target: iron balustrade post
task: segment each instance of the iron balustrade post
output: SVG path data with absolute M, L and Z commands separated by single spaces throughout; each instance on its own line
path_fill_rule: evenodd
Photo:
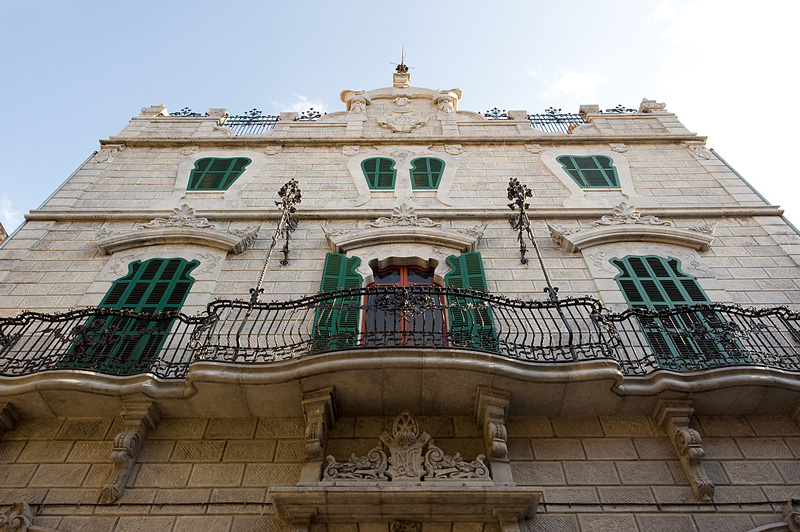
M 515 213 L 509 220 L 511 227 L 518 231 L 518 240 L 520 244 L 521 262 L 526 265 L 529 261 L 525 256 L 527 249 L 523 234 L 524 232 L 530 240 L 537 257 L 546 285 L 544 291 L 553 303 L 560 318 L 567 330 L 569 350 L 574 361 L 578 358 L 573 345 L 574 332 L 562 310 L 558 295 L 558 288 L 552 285 L 531 227 L 527 209 L 531 206 L 525 201 L 533 195 L 529 188 L 515 178 L 511 178 L 507 191 L 507 198 L 512 201 L 507 205 Z

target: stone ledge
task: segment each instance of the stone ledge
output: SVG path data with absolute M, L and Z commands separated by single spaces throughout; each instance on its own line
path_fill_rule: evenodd
M 497 522 L 499 516 L 531 519 L 534 515 L 543 492 L 539 489 L 511 486 L 491 487 L 463 486 L 445 487 L 428 487 L 416 485 L 392 485 L 316 487 L 290 487 L 270 488 L 268 493 L 275 507 L 277 516 L 284 522 L 309 521 L 320 523 L 407 521 L 462 522 Z
M 652 242 L 668 244 L 691 248 L 700 251 L 707 251 L 713 241 L 713 235 L 702 233 L 695 231 L 673 227 L 636 224 L 638 225 L 620 225 L 600 227 L 582 230 L 571 234 L 561 232 L 555 228 L 551 227 L 551 234 L 559 247 L 567 252 L 574 252 L 602 244 L 624 242 Z
M 255 234 L 237 235 L 214 230 L 180 227 L 170 227 L 159 229 L 141 230 L 118 234 L 113 234 L 97 239 L 96 244 L 104 255 L 109 255 L 120 251 L 148 246 L 172 244 L 185 244 L 215 248 L 228 252 L 236 254 L 242 253 L 255 238 Z

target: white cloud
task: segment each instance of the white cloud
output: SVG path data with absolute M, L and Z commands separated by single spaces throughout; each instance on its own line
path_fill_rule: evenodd
M 559 77 L 546 81 L 547 91 L 541 96 L 546 99 L 554 99 L 563 95 L 571 96 L 578 100 L 588 100 L 593 99 L 598 86 L 607 81 L 607 78 L 601 74 L 594 72 L 585 72 L 567 71 Z
M 305 96 L 295 93 L 291 102 L 287 103 L 277 104 L 279 109 L 282 111 L 287 111 L 300 112 L 307 111 L 312 108 L 316 111 L 323 113 L 327 112 L 324 102 L 316 100 L 311 100 Z
M 12 203 L 4 193 L 0 198 L 0 220 L 7 233 L 11 233 L 23 220 L 21 212 L 13 208 Z

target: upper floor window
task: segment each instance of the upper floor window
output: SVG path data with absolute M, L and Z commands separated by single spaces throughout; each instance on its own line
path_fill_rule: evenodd
M 364 160 L 361 164 L 363 173 L 371 190 L 393 190 L 395 185 L 396 171 L 394 167 L 396 163 L 392 160 L 387 158 L 371 158 Z
M 442 160 L 434 158 L 417 158 L 412 161 L 412 167 L 410 171 L 412 184 L 412 189 L 429 189 L 434 190 L 438 188 L 443 172 L 445 164 Z
M 710 301 L 694 277 L 681 272 L 679 261 L 674 258 L 666 259 L 656 256 L 628 256 L 622 259 L 614 258 L 610 262 L 622 272 L 616 278 L 618 284 L 630 306 L 657 309 L 672 308 L 676 306 L 710 303 Z
M 564 155 L 558 157 L 557 161 L 561 164 L 564 169 L 581 188 L 619 188 L 620 184 L 616 169 L 610 157 L 601 155 L 583 156 Z
M 196 161 L 189 180 L 188 190 L 227 190 L 244 171 L 247 166 L 251 163 L 251 159 L 239 157 L 241 158 L 203 158 Z

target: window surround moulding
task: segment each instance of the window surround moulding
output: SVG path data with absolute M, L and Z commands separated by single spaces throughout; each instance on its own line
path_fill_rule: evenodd
M 566 190 L 568 195 L 564 202 L 564 207 L 591 207 L 606 206 L 611 207 L 623 200 L 635 199 L 638 204 L 649 207 L 657 205 L 653 199 L 643 197 L 634 190 L 629 161 L 626 156 L 609 148 L 607 141 L 601 146 L 562 146 L 545 149 L 539 156 L 542 162 L 559 180 Z M 581 188 L 563 167 L 557 158 L 564 155 L 582 157 L 597 155 L 609 157 L 617 171 L 617 175 L 619 182 L 619 188 Z
M 241 191 L 266 164 L 268 157 L 264 150 L 256 151 L 244 147 L 240 149 L 200 149 L 182 157 L 178 165 L 174 191 L 171 195 L 159 200 L 154 203 L 153 208 L 171 208 L 175 205 L 190 200 L 202 203 L 209 202 L 208 207 L 218 206 L 220 200 L 232 201 L 238 199 Z M 225 190 L 187 190 L 191 174 L 198 160 L 208 158 L 237 158 L 239 157 L 248 158 L 252 161 L 245 168 L 241 175 Z
M 440 205 L 450 207 L 457 206 L 455 201 L 449 195 L 458 166 L 457 157 L 449 154 L 444 151 L 432 150 L 433 146 L 407 145 L 373 146 L 370 150 L 361 144 L 361 150 L 348 158 L 347 167 L 358 195 L 356 198 L 337 199 L 327 204 L 325 208 L 330 209 L 334 208 L 361 207 L 378 197 L 390 195 L 396 198 L 396 204 L 406 203 L 414 205 L 414 198 L 429 198 L 433 196 Z M 393 160 L 396 173 L 394 190 L 370 190 L 362 169 L 362 162 L 372 158 L 387 158 Z M 444 161 L 444 169 L 437 189 L 412 189 L 411 177 L 412 161 L 418 158 L 436 158 Z

